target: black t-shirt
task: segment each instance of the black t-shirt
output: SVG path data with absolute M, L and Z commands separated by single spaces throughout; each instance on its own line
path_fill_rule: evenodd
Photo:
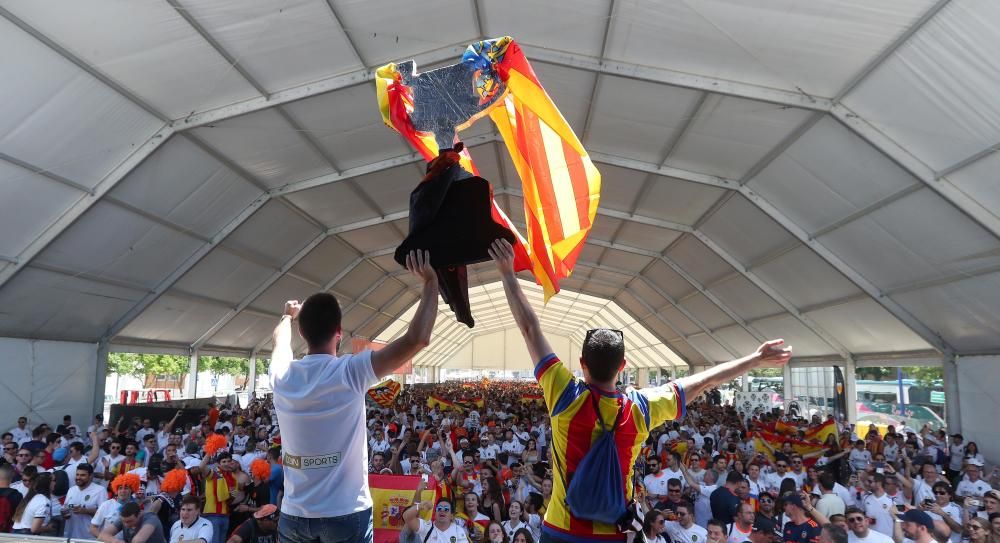
M 795 524 L 791 522 L 786 523 L 783 530 L 783 539 L 784 543 L 818 543 L 822 529 L 813 519 L 808 519 L 803 524 Z
M 729 524 L 733 523 L 741 501 L 738 497 L 731 492 L 728 488 L 721 486 L 710 494 L 710 505 L 713 518 L 725 524 Z
M 238 526 L 233 535 L 239 536 L 243 543 L 276 543 L 276 532 L 266 533 L 261 530 L 254 518 L 250 518 Z

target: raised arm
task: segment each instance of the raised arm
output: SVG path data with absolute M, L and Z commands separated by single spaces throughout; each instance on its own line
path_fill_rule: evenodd
M 536 364 L 544 357 L 553 352 L 551 347 L 542 332 L 538 318 L 523 292 L 513 269 L 514 253 L 513 247 L 504 239 L 498 239 L 492 243 L 489 253 L 495 262 L 500 273 L 506 297 L 515 321 L 525 340 L 532 361 Z
M 403 336 L 389 343 L 381 350 L 372 353 L 372 365 L 375 375 L 380 379 L 390 374 L 429 345 L 438 310 L 437 308 L 438 286 L 437 275 L 430 262 L 430 255 L 428 251 L 411 251 L 406 260 L 406 268 L 422 281 L 421 297 L 415 314 Z
M 301 303 L 295 300 L 286 302 L 283 314 L 273 333 L 273 344 L 269 372 L 274 375 L 281 375 L 286 372 L 290 363 L 293 358 L 293 354 L 291 346 L 292 336 L 292 322 L 297 316 L 301 308 Z
M 87 458 L 87 463 L 94 467 L 96 462 L 100 455 L 101 450 L 99 441 L 98 436 L 96 431 L 89 434 L 91 440 L 92 446 Z
M 704 371 L 679 379 L 677 382 L 684 391 L 687 399 L 693 400 L 706 391 L 720 384 L 730 381 L 743 374 L 764 364 L 781 365 L 788 363 L 792 354 L 791 348 L 783 348 L 784 340 L 778 339 L 768 341 L 761 345 L 755 353 L 736 360 L 714 366 Z

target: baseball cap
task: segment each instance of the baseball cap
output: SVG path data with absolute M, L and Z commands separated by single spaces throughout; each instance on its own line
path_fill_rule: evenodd
M 276 519 L 278 510 L 274 504 L 265 504 L 256 511 L 253 516 L 258 519 Z
M 753 531 L 780 536 L 780 532 L 777 528 L 774 522 L 764 516 L 758 515 L 753 524 Z
M 907 511 L 900 517 L 903 522 L 912 522 L 925 527 L 928 531 L 933 532 L 934 530 L 934 524 L 932 519 L 926 512 L 916 509 L 911 509 Z
M 188 470 L 199 467 L 201 463 L 200 459 L 193 457 L 186 457 L 183 461 L 184 465 L 184 469 Z
M 976 466 L 981 468 L 985 465 L 983 461 L 982 461 L 977 458 L 972 458 L 967 461 L 968 465 L 971 465 Z

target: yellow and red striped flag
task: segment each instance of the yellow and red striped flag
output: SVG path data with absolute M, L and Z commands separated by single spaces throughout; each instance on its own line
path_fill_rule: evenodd
M 399 394 L 402 387 L 400 383 L 392 379 L 386 379 L 386 380 L 370 388 L 367 392 L 368 397 L 373 401 L 382 407 L 388 408 L 392 406 L 394 401 Z
M 527 238 L 523 237 L 493 201 L 492 214 L 495 221 L 508 227 L 519 238 L 515 248 L 515 270 L 530 269 L 536 280 L 543 288 L 546 301 L 559 290 L 559 281 L 570 275 L 597 213 L 602 177 L 573 131 L 540 83 L 523 52 L 510 36 L 472 43 L 463 56 L 463 62 L 472 62 L 485 73 L 495 71 L 506 86 L 505 94 L 488 111 L 503 139 L 522 182 Z M 413 107 L 412 93 L 403 83 L 394 63 L 378 69 L 376 78 L 379 106 L 384 122 L 404 136 L 430 161 L 437 156 L 438 151 L 433 134 L 415 131 L 408 117 Z M 463 150 L 462 165 L 472 173 L 477 173 L 470 157 Z M 483 85 L 484 93 L 495 85 Z

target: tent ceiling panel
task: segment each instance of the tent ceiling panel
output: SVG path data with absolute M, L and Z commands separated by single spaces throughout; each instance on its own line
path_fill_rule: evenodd
M 784 308 L 761 290 L 749 280 L 741 275 L 734 275 L 725 280 L 713 284 L 710 290 L 715 295 L 728 307 L 743 319 L 750 321 L 758 318 L 783 312 Z
M 422 177 L 423 168 L 412 164 L 391 170 L 391 175 L 384 175 L 381 171 L 379 174 L 367 175 L 357 179 L 357 185 L 378 207 L 379 215 L 403 211 L 408 211 L 410 194 L 418 185 Z M 361 203 L 355 196 L 355 207 Z M 408 220 L 403 222 L 408 225 Z
M 4 102 L 9 105 L 0 114 L 0 152 L 91 189 L 132 151 L 162 126 L 162 122 L 94 78 L 79 69 L 34 38 L 0 17 L 0 47 L 6 51 L 16 51 L 17 55 L 6 55 L 0 74 L 4 81 Z M 6 3 L 7 9 L 14 9 L 14 4 Z M 32 9 L 27 4 L 16 8 Z
M 669 165 L 693 171 L 730 178 L 740 179 L 760 160 L 813 114 L 812 112 L 749 100 L 715 95 L 707 100 L 668 160 Z
M 593 224 L 591 228 L 590 235 L 599 240 L 612 240 L 623 222 L 619 219 L 605 216 L 600 216 Z M 521 201 L 518 197 L 517 202 L 520 207 Z
M 626 285 L 632 278 L 632 276 L 616 272 L 605 270 L 607 269 L 594 269 L 589 278 L 598 280 L 613 285 Z
M 225 315 L 230 308 L 223 304 L 210 303 L 187 296 L 176 296 L 169 292 L 160 297 L 124 329 L 120 336 L 132 338 L 141 338 L 156 341 L 190 344 L 206 330 Z
M 732 272 L 733 268 L 714 252 L 693 236 L 685 236 L 679 241 L 673 245 L 667 255 L 702 284 L 707 284 Z
M 752 188 L 781 209 L 797 224 L 811 232 L 816 232 L 868 210 L 918 185 L 918 181 L 883 154 L 877 151 L 858 136 L 831 118 L 824 117 L 748 183 Z
M 372 113 L 375 102 L 375 86 L 370 83 L 353 86 L 288 104 L 284 108 L 335 162 L 336 167 L 342 170 L 361 166 L 389 158 L 405 155 L 412 152 L 392 130 L 387 129 L 379 116 Z M 334 27 L 329 30 L 331 35 L 337 32 Z
M 116 319 L 141 298 L 144 292 L 122 286 L 117 286 L 32 268 L 25 268 L 11 280 L 9 287 L 0 291 L 0 327 L 5 335 L 15 337 L 28 337 L 55 336 L 67 340 L 95 341 L 101 337 L 110 322 Z
M 282 265 L 320 233 L 314 225 L 298 214 L 276 200 L 272 200 L 265 205 L 226 238 L 222 246 L 253 254 L 261 255 L 277 267 Z M 280 228 L 274 227 L 281 224 Z
M 272 312 L 281 312 L 286 300 L 304 300 L 318 290 L 316 286 L 286 274 L 280 278 L 251 303 L 251 307 L 261 311 Z
M 366 338 L 370 337 L 390 322 L 392 318 L 386 315 L 380 313 L 375 315 L 365 324 L 359 326 L 353 333 L 353 335 Z
M 407 292 L 408 289 L 396 282 L 391 280 L 387 280 L 365 297 L 364 302 L 369 305 L 375 307 L 380 308 L 387 305 L 395 298 L 401 296 L 403 292 Z
M 714 187 L 662 176 L 653 176 L 647 195 L 637 202 L 636 210 L 637 214 L 668 219 L 675 222 L 692 225 L 724 194 L 725 190 Z
M 619 232 L 616 241 L 629 246 L 638 247 L 658 252 L 662 252 L 674 241 L 682 235 L 681 232 L 666 229 L 630 221 L 626 221 Z
M 293 0 L 277 5 L 269 0 L 250 0 L 224 5 L 217 2 L 181 0 L 182 7 L 231 55 L 267 90 L 272 92 L 350 70 L 363 67 L 354 54 L 346 35 L 338 27 L 326 3 L 307 0 Z
M 714 335 L 727 344 L 732 346 L 740 353 L 753 353 L 762 343 L 755 338 L 740 326 L 728 326 L 713 330 Z
M 155 153 L 141 164 L 108 194 L 112 197 L 136 208 L 184 227 L 204 237 L 211 237 L 260 195 L 260 189 L 248 183 L 185 137 L 173 137 Z
M 728 352 L 720 343 L 713 338 L 705 334 L 697 334 L 688 337 L 687 342 L 697 349 L 706 354 L 716 363 L 721 363 L 733 359 L 733 355 Z
M 799 320 L 790 315 L 786 314 L 755 321 L 754 326 L 762 332 L 767 338 L 784 338 L 786 345 L 793 346 L 795 355 L 800 357 L 815 356 L 837 356 L 836 350 L 828 344 Z
M 702 294 L 697 294 L 682 301 L 681 305 L 712 330 L 731 325 L 736 323 L 730 317 L 717 306 Z
M 358 326 L 374 316 L 377 312 L 360 305 L 355 305 L 348 311 L 342 315 L 342 329 L 351 331 L 356 330 Z
M 285 197 L 295 205 L 325 225 L 333 227 L 346 225 L 369 219 L 377 215 L 376 211 L 360 199 L 348 183 L 333 183 L 303 191 L 289 194 Z M 403 166 L 384 172 L 380 172 L 372 176 L 393 175 L 399 176 L 405 172 L 409 174 L 408 166 Z M 359 181 L 368 182 L 367 177 Z
M 0 254 L 12 258 L 27 248 L 37 234 L 42 232 L 75 202 L 81 197 L 82 193 L 78 190 L 51 180 L 43 176 L 0 159 L 0 191 L 3 195 L 0 205 Z
M 866 298 L 855 302 L 822 309 L 818 311 L 810 312 L 809 316 L 823 328 L 833 335 L 851 351 L 856 353 L 924 350 L 932 348 L 916 334 L 907 328 L 875 301 Z
M 226 251 L 215 250 L 210 252 L 178 281 L 171 290 L 179 290 L 225 301 L 235 306 L 251 291 L 266 280 L 275 270 L 250 261 Z M 146 311 L 154 311 L 153 305 Z
M 668 347 L 678 354 L 680 356 L 687 361 L 688 365 L 714 365 L 714 363 L 708 360 L 686 342 L 682 340 L 669 341 Z
M 397 247 L 403 240 L 401 233 L 390 224 L 381 224 L 379 225 L 340 234 L 339 237 L 345 242 L 359 251 L 363 253 L 373 252 L 381 249 Z
M 637 199 L 650 174 L 611 165 L 598 163 L 597 167 L 601 174 L 602 190 L 600 205 L 601 209 L 610 209 L 629 213 L 633 211 Z M 599 132 L 593 131 L 596 135 Z
M 580 252 L 578 259 L 583 261 L 598 262 L 605 253 L 604 248 L 591 244 L 586 244 Z M 579 277 L 584 277 L 589 271 L 582 271 L 580 272 L 574 272 L 574 276 Z
M 256 314 L 245 312 L 241 312 L 231 320 L 210 339 L 207 345 L 221 347 L 235 348 L 245 350 L 252 350 L 254 346 L 258 344 L 262 338 L 269 337 L 272 333 L 277 323 L 275 319 Z
M 74 272 L 87 273 L 97 277 L 131 282 L 151 288 L 170 273 L 178 261 L 195 252 L 203 242 L 159 225 L 123 209 L 106 203 L 98 203 L 89 210 L 68 230 L 54 241 L 36 257 L 33 264 L 53 266 Z
M 782 249 L 795 241 L 793 237 L 783 227 L 773 220 L 742 195 L 735 195 L 723 204 L 717 213 L 715 213 L 702 225 L 701 230 L 745 265 L 749 266 L 759 259 Z
M 995 273 L 971 278 L 937 287 L 903 293 L 894 296 L 904 307 L 944 337 L 959 351 L 971 352 L 995 349 L 1000 328 L 1000 280 L 1000 274 Z
M 1000 86 L 1000 72 L 992 68 L 988 60 L 968 52 L 995 50 L 1000 41 L 1000 32 L 994 23 L 1000 16 L 1000 5 L 988 0 L 951 2 L 913 36 L 851 93 L 845 99 L 845 104 L 937 171 L 942 169 L 1000 141 L 1000 107 L 992 90 Z
M 558 107 L 563 116 L 578 136 L 583 137 L 587 114 L 590 108 L 592 97 L 591 92 L 595 83 L 596 74 L 589 72 L 536 61 L 532 62 L 532 66 L 539 80 L 550 96 L 559 96 Z M 508 175 L 515 176 L 515 169 L 508 169 Z
M 429 50 L 441 45 L 455 43 L 471 43 L 476 37 L 475 20 L 470 3 L 458 4 L 444 0 L 432 0 L 427 2 L 395 4 L 390 7 L 379 3 L 334 1 L 334 5 L 337 9 L 343 28 L 347 29 L 351 40 L 368 66 L 377 66 L 387 62 L 410 58 L 414 51 Z M 422 67 L 418 65 L 416 70 L 420 71 Z
M 606 249 L 601 261 L 617 268 L 629 271 L 635 274 L 637 274 L 646 268 L 649 264 L 653 262 L 653 259 L 645 256 L 632 253 L 628 253 L 613 249 Z
M 378 280 L 384 274 L 368 262 L 364 261 L 357 266 L 343 277 L 334 287 L 335 291 L 350 297 L 351 300 L 355 300 Z
M 644 301 L 650 306 L 654 308 L 659 308 L 671 303 L 651 288 L 644 280 L 635 280 L 628 285 L 628 289 L 636 296 Z
M 336 237 L 328 237 L 312 251 L 298 262 L 292 269 L 293 274 L 311 279 L 324 284 L 348 267 L 358 256 L 357 252 L 347 246 Z
M 1000 191 L 996 191 L 996 172 L 1000 170 L 1000 152 L 994 152 L 963 169 L 954 172 L 948 175 L 947 179 L 967 195 L 981 204 L 984 208 L 995 210 L 1000 209 Z
M 171 118 L 180 118 L 192 112 L 219 107 L 256 96 L 257 92 L 166 2 L 144 3 L 98 0 L 86 3 L 72 3 L 57 9 L 43 3 L 3 2 L 5 8 L 46 36 L 56 37 L 59 44 L 76 56 L 107 75 Z
M 769 285 L 780 285 L 780 293 L 797 307 L 802 308 L 840 299 L 861 295 L 862 291 L 812 251 L 803 245 L 781 256 L 754 269 L 755 273 Z
M 620 288 L 601 283 L 587 282 L 581 279 L 581 282 L 576 284 L 570 283 L 566 284 L 565 288 L 573 288 L 580 289 L 585 285 L 587 291 L 594 295 L 598 296 L 609 297 L 613 296 L 619 292 Z
M 393 253 L 385 255 L 374 257 L 370 259 L 375 265 L 390 273 L 406 271 L 404 267 L 395 262 Z
M 658 287 L 662 289 L 676 299 L 682 298 L 687 295 L 695 291 L 695 288 L 680 275 L 662 261 L 657 260 L 642 274 Z
M 702 92 L 686 89 L 665 87 L 652 83 L 612 76 L 601 76 L 589 132 L 586 139 L 587 149 L 657 164 L 663 163 L 665 153 L 678 138 L 701 97 Z
M 259 181 L 271 188 L 333 172 L 333 168 L 281 114 L 274 110 L 268 109 L 233 118 L 208 126 L 194 129 L 192 133 Z
M 920 191 L 902 198 L 840 229 L 822 237 L 821 241 L 875 284 L 884 288 L 956 273 L 969 272 L 985 266 L 1000 263 L 1000 242 L 958 210 L 944 203 L 940 196 L 930 191 Z
M 483 21 L 482 33 L 487 37 L 500 36 L 517 28 L 516 38 L 520 41 L 564 51 L 576 51 L 595 57 L 601 54 L 601 42 L 609 17 L 608 2 L 604 0 L 588 0 L 572 3 L 556 2 L 539 4 L 530 0 L 514 0 L 506 3 L 482 2 L 479 7 Z M 552 21 L 559 21 L 554 29 Z

